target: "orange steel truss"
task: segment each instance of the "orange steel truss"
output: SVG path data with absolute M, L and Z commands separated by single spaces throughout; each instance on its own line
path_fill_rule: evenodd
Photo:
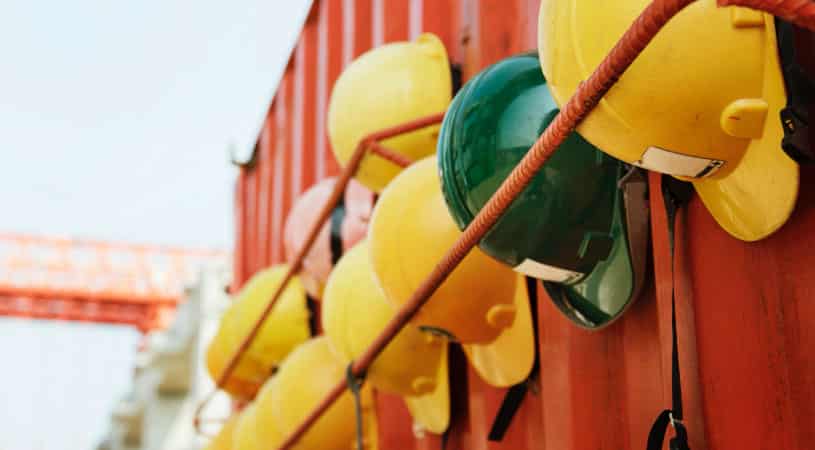
M 0 233 L 0 316 L 8 316 L 132 325 L 145 332 L 165 326 L 172 317 L 176 306 L 182 297 L 185 284 L 193 280 L 198 270 L 206 264 L 227 261 L 228 253 L 220 251 L 119 243 L 79 239 L 35 236 L 11 233 Z

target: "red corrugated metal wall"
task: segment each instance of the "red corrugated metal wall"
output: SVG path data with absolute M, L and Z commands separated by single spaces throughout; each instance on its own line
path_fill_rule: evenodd
M 813 171 L 805 169 L 800 202 L 792 222 L 768 240 L 751 244 L 735 241 L 719 229 L 697 199 L 691 203 L 680 231 L 677 270 L 679 327 L 687 421 L 693 449 L 806 449 L 815 441 L 815 266 L 815 245 L 808 232 L 815 230 Z M 313 6 L 278 89 L 259 139 L 256 165 L 241 169 L 236 188 L 236 227 L 235 278 L 238 286 L 258 269 L 283 260 L 281 236 L 285 216 L 297 195 L 317 180 L 338 173 L 325 133 L 326 108 L 332 85 L 344 66 L 359 54 L 381 43 L 412 38 L 422 31 L 436 32 L 446 44 L 452 61 L 461 65 L 465 80 L 485 66 L 512 54 L 535 48 L 538 0 L 317 0 Z M 588 332 L 571 325 L 541 292 L 539 304 L 541 371 L 535 395 L 528 396 L 501 444 L 485 440 L 505 390 L 485 386 L 468 368 L 461 354 L 453 353 L 454 413 L 446 449 L 483 449 L 643 449 L 652 419 L 670 403 L 670 264 L 662 206 L 652 194 L 654 279 L 644 295 L 622 320 L 601 332 Z M 380 394 L 378 401 L 382 449 L 441 449 L 439 436 L 414 437 L 409 418 L 399 399 Z M 659 187 L 652 175 L 652 190 Z

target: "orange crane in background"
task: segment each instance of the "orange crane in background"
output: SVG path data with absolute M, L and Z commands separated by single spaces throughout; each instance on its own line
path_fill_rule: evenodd
M 185 285 L 196 277 L 198 270 L 208 264 L 226 263 L 229 259 L 229 253 L 221 251 L 107 242 L 91 240 L 36 236 L 12 233 L 0 233 L 0 316 L 8 316 L 133 325 L 143 333 L 167 326 L 183 293 Z

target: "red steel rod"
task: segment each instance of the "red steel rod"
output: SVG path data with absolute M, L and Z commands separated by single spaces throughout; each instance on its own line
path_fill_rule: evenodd
M 365 352 L 353 363 L 354 374 L 363 373 L 387 344 L 415 314 L 452 271 L 495 223 L 574 128 L 579 125 L 663 26 L 675 15 L 695 0 L 655 0 L 645 9 L 586 82 L 582 84 L 559 114 L 461 235 L 458 240 Z M 815 6 L 811 0 L 719 0 L 719 6 L 740 5 L 771 12 L 808 29 L 815 30 Z M 346 389 L 346 382 L 341 380 L 279 447 L 284 450 L 292 446 Z M 343 190 L 352 173 L 349 169 L 356 169 L 366 149 L 371 143 L 390 136 L 379 133 L 370 136 L 362 141 L 337 185 L 343 182 Z M 310 235 L 284 282 L 298 269 L 302 259 L 315 238 Z M 251 341 L 285 285 L 277 292 L 246 341 Z M 312 231 L 319 230 L 325 218 L 322 214 Z M 237 361 L 249 343 L 245 344 L 233 359 Z M 328 203 L 338 200 L 339 195 L 332 195 Z
M 554 120 L 535 143 L 461 235 L 453 246 L 367 349 L 353 364 L 352 369 L 356 375 L 363 373 L 394 336 L 401 330 L 454 269 L 497 221 L 514 200 L 525 188 L 558 147 L 588 114 L 662 27 L 676 14 L 695 0 L 655 0 L 642 13 L 587 81 L 583 83 Z M 279 450 L 286 450 L 293 446 L 342 393 L 346 388 L 346 382 L 343 378 L 310 413 L 279 447 Z
M 330 216 L 333 210 L 339 202 L 352 176 L 356 173 L 363 158 L 371 146 L 378 147 L 375 153 L 403 167 L 410 164 L 410 160 L 384 147 L 378 145 L 379 141 L 417 130 L 432 125 L 440 123 L 444 117 L 444 112 L 421 118 L 372 133 L 361 140 L 333 187 L 331 194 L 324 205 L 315 221 L 311 226 L 305 240 L 288 269 L 280 285 L 272 296 L 259 317 L 241 343 L 216 381 L 216 390 L 222 388 L 253 341 L 279 298 L 295 274 L 300 270 L 303 260 L 312 247 L 320 230 Z M 198 405 L 194 419 L 195 429 L 200 433 L 200 415 L 214 395 L 210 394 Z
M 412 160 L 394 151 L 389 149 L 378 142 L 374 140 L 370 145 L 369 149 L 372 154 L 375 154 L 399 166 L 404 168 L 412 164 Z
M 350 180 L 357 170 L 369 146 L 380 140 L 389 138 L 419 129 L 440 122 L 445 115 L 441 113 L 376 132 L 361 140 L 351 158 L 336 182 L 330 195 L 317 218 L 310 228 L 305 241 L 296 255 L 280 285 L 277 289 L 248 334 L 241 343 L 217 381 L 217 386 L 222 387 L 237 365 L 243 355 L 251 344 L 282 293 L 293 276 L 300 270 L 303 261 L 313 245 L 320 230 L 330 216 L 333 210 L 339 202 Z
M 211 435 L 203 432 L 201 428 L 202 423 L 209 421 L 207 420 L 202 420 L 201 417 L 205 408 L 208 404 L 214 397 L 217 392 L 217 389 L 214 389 L 207 394 L 207 395 L 197 406 L 193 418 L 193 422 L 194 428 L 197 434 L 207 437 L 214 437 Z

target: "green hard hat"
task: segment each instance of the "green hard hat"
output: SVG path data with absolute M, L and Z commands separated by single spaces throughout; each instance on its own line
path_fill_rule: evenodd
M 548 294 L 569 319 L 584 327 L 599 328 L 616 319 L 636 297 L 644 277 L 648 245 L 648 212 L 646 198 L 647 183 L 644 174 L 601 152 L 576 133 L 572 133 L 478 246 L 486 253 L 525 274 L 543 280 Z M 558 108 L 541 73 L 537 53 L 528 53 L 503 60 L 479 73 L 464 86 L 453 101 L 444 119 L 438 143 L 438 157 L 444 195 L 451 214 L 461 230 L 467 226 L 558 113 Z

